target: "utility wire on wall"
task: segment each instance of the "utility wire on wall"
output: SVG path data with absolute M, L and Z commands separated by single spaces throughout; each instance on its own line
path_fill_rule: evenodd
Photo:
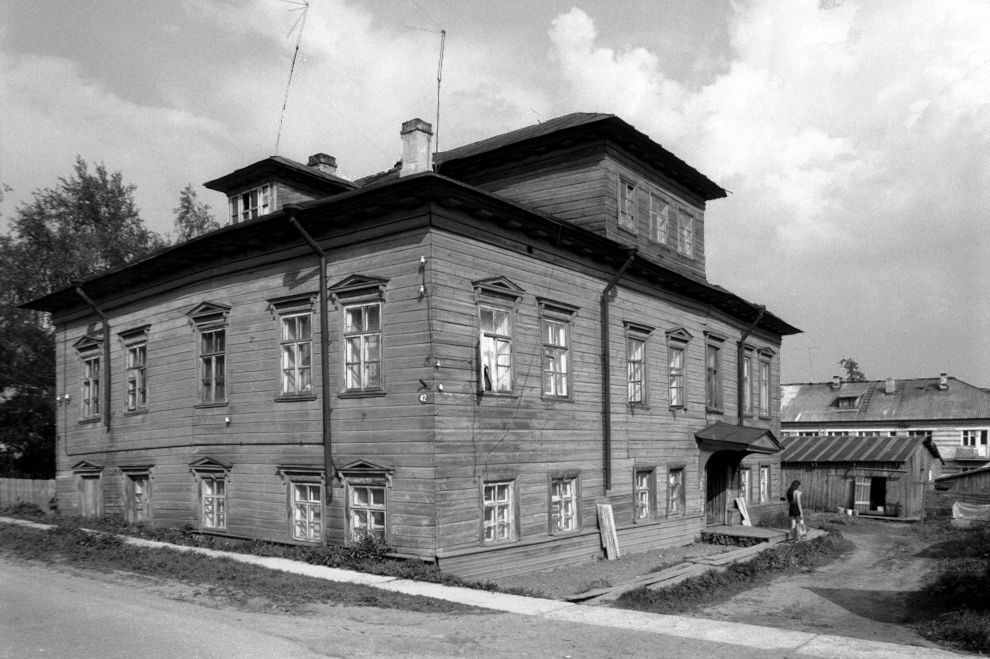
M 278 128 L 274 151 L 274 155 L 278 155 L 279 146 L 281 133 L 284 121 L 293 74 L 299 52 L 304 29 L 307 16 L 310 5 L 309 0 L 281 0 L 298 6 L 297 8 L 289 11 L 301 11 L 302 13 L 293 25 L 286 37 L 287 39 L 297 27 L 299 28 L 296 42 L 291 64 L 282 107 Z

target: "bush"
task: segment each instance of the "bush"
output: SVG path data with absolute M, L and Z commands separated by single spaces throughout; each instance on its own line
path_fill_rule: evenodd
M 969 610 L 962 610 L 945 613 L 933 619 L 920 624 L 916 626 L 919 633 L 924 637 L 934 642 L 945 644 L 964 650 L 983 654 L 990 651 L 990 614 L 983 612 L 976 612 Z

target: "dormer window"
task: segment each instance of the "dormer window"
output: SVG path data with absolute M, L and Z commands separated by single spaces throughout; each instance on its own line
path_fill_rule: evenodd
M 842 396 L 837 398 L 836 403 L 837 408 L 840 409 L 850 410 L 859 408 L 858 407 L 859 396 Z
M 229 196 L 230 216 L 231 223 L 234 224 L 252 219 L 272 212 L 275 208 L 275 187 L 268 182 L 257 187 Z

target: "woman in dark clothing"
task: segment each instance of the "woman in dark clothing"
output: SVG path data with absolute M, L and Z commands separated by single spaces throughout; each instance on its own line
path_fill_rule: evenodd
M 801 500 L 800 481 L 794 480 L 786 492 L 786 498 L 788 505 L 788 515 L 790 519 L 790 539 L 795 540 L 799 539 L 800 533 L 804 528 L 803 515 L 803 510 Z

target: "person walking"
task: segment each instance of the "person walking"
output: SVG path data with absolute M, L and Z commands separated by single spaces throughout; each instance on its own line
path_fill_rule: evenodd
M 803 519 L 803 509 L 801 501 L 800 480 L 794 480 L 786 492 L 786 498 L 788 505 L 788 515 L 790 519 L 790 523 L 789 540 L 793 541 L 802 538 L 805 534 L 805 527 Z

